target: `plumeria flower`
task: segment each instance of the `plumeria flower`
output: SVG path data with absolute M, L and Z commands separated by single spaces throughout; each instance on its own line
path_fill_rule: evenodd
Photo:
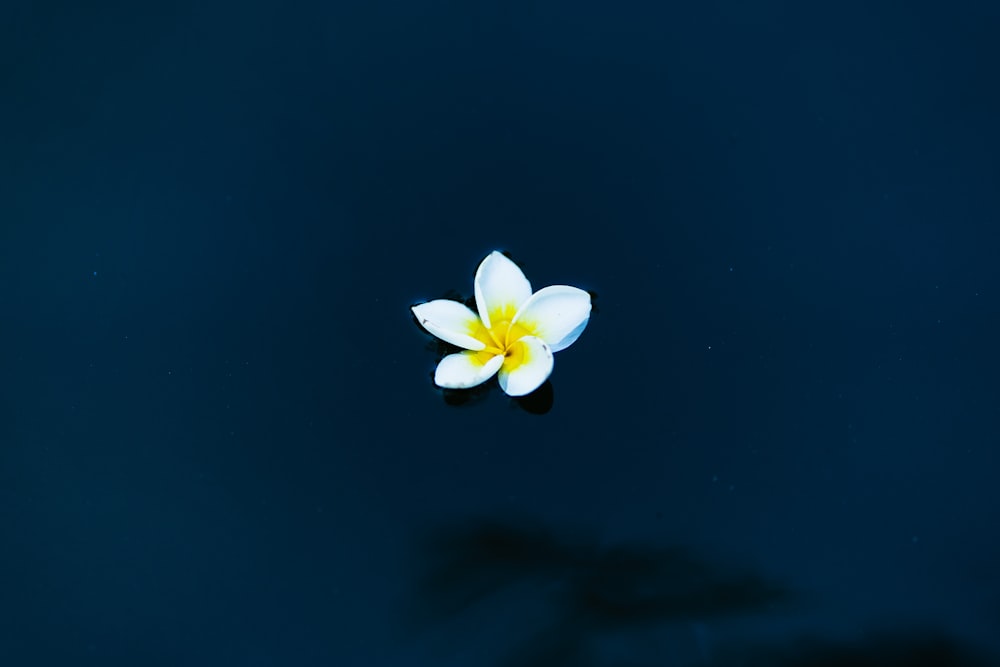
M 521 396 L 531 393 L 544 383 L 553 370 L 553 353 L 567 348 L 580 336 L 589 321 L 591 302 L 589 293 L 576 287 L 560 285 L 550 286 L 533 293 L 530 283 L 516 264 L 498 251 L 494 251 L 483 260 L 476 273 L 474 283 L 477 313 L 458 301 L 439 299 L 416 305 L 411 309 L 421 326 L 435 336 L 465 350 L 444 357 L 436 367 L 434 382 L 442 388 L 463 389 L 479 385 L 498 373 L 500 387 L 510 396 Z

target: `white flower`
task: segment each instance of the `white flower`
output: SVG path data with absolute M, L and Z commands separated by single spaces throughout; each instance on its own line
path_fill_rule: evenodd
M 437 385 L 446 388 L 469 388 L 481 384 L 499 372 L 499 385 L 509 396 L 524 396 L 545 383 L 553 368 L 553 353 L 566 348 L 580 336 L 587 324 L 591 309 L 590 294 L 578 288 L 561 285 L 550 286 L 533 293 L 530 284 L 518 266 L 500 252 L 494 251 L 483 260 L 475 274 L 474 289 L 478 314 L 460 302 L 442 299 L 416 305 L 411 309 L 424 329 L 443 340 L 466 350 L 445 356 L 436 369 L 434 380 Z

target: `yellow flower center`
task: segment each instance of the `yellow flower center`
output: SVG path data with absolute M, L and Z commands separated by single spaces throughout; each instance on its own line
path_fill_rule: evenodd
M 494 357 L 500 355 L 504 357 L 503 368 L 508 371 L 512 370 L 526 361 L 527 347 L 518 341 L 525 336 L 532 335 L 532 331 L 520 322 L 512 325 L 509 319 L 492 318 L 492 327 L 488 329 L 480 322 L 472 336 L 486 345 L 485 349 L 477 352 L 477 358 L 481 363 L 485 363 Z

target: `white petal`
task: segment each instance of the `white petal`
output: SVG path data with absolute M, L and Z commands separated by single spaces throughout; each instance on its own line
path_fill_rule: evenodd
M 483 383 L 495 374 L 502 364 L 504 357 L 500 355 L 492 357 L 485 363 L 480 359 L 481 355 L 471 352 L 462 352 L 445 356 L 438 365 L 435 373 L 434 380 L 437 385 L 444 388 L 461 389 L 473 387 Z
M 550 347 L 540 338 L 532 336 L 524 336 L 514 344 L 513 352 L 499 372 L 499 382 L 502 389 L 510 396 L 522 396 L 530 393 L 542 385 L 552 372 L 554 360 Z M 512 364 L 511 360 L 517 360 L 516 366 Z
M 544 287 L 533 295 L 519 310 L 513 322 L 518 323 L 533 334 L 545 340 L 554 353 L 571 345 L 580 335 L 588 323 L 591 310 L 591 301 L 589 293 L 578 288 L 560 285 Z
M 527 301 L 531 295 L 531 285 L 519 267 L 512 261 L 498 251 L 494 251 L 481 262 L 477 271 L 474 283 L 476 303 L 480 318 L 487 329 L 500 320 L 511 320 L 523 303 Z
M 412 311 L 421 325 L 428 331 L 439 338 L 454 345 L 473 351 L 483 350 L 487 345 L 472 336 L 481 325 L 479 318 L 472 310 L 460 302 L 444 299 L 440 299 L 412 306 Z

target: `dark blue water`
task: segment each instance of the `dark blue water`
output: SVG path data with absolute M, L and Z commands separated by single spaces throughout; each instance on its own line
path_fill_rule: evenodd
M 12 3 L 0 27 L 0 665 L 663 666 L 973 665 L 1000 656 L 1000 420 L 998 405 L 1000 161 L 1000 9 L 992 2 L 702 3 L 482 2 Z M 542 400 L 514 402 L 493 386 L 453 401 L 430 381 L 439 349 L 411 318 L 410 305 L 449 294 L 470 298 L 475 267 L 493 248 L 509 252 L 536 286 L 567 283 L 594 292 L 596 311 L 581 339 L 560 354 Z

